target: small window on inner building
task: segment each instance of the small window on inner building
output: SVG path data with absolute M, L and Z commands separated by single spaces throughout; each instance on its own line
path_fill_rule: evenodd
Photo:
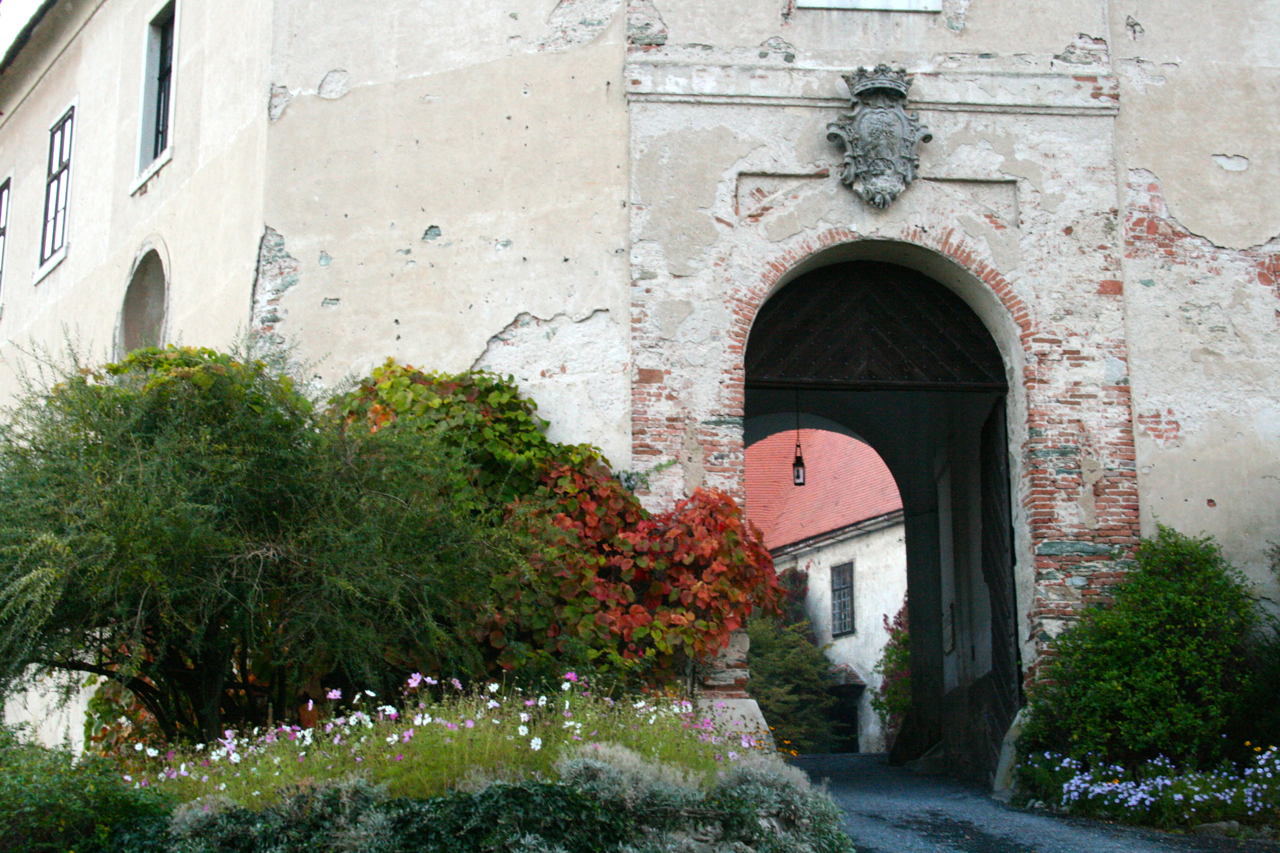
M 172 88 L 175 36 L 175 12 L 173 4 L 169 4 L 153 19 L 149 27 L 142 112 L 142 126 L 139 171 L 143 171 L 169 148 L 172 110 Z
M 835 566 L 831 569 L 832 601 L 832 635 L 837 636 L 854 632 L 853 563 L 846 563 Z
M 74 106 L 51 129 L 40 260 L 42 266 L 49 261 L 65 246 L 67 207 L 69 188 Z

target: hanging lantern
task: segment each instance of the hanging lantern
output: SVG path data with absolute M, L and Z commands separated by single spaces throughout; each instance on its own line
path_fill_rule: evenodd
M 798 388 L 795 392 L 796 438 L 795 456 L 792 467 L 793 471 L 793 485 L 797 487 L 804 486 L 806 482 L 806 471 L 802 453 L 801 444 L 799 401 Z

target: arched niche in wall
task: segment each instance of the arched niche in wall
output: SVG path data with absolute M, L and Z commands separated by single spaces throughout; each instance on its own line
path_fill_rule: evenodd
M 122 353 L 149 346 L 157 346 L 163 341 L 168 297 L 167 265 L 159 249 L 145 246 L 133 268 L 122 309 L 118 340 L 120 349 Z

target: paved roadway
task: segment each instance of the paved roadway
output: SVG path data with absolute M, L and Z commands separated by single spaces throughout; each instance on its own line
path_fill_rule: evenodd
M 995 800 L 986 792 L 950 780 L 919 775 L 901 768 L 888 766 L 883 756 L 867 755 L 804 756 L 793 762 L 807 771 L 815 782 L 827 778 L 830 793 L 846 815 L 845 825 L 859 853 L 1171 853 L 1175 851 L 1201 851 L 1205 853 L 1280 853 L 1280 843 L 1168 834 L 1014 809 Z

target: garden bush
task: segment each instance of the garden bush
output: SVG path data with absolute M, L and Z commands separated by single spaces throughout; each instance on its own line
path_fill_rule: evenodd
M 0 849 L 10 853 L 94 853 L 114 850 L 113 833 L 131 832 L 141 827 L 167 827 L 166 817 L 176 800 L 170 795 L 152 788 L 134 788 L 121 784 L 118 768 L 108 759 L 90 756 L 76 757 L 66 748 L 48 748 L 32 742 L 21 731 L 0 726 Z
M 1241 575 L 1225 561 L 1218 547 L 1209 538 L 1192 538 L 1161 526 L 1156 537 L 1141 544 L 1134 565 L 1114 588 L 1113 603 L 1086 611 L 1078 624 L 1055 640 L 1040 681 L 1029 694 L 1030 717 L 1023 735 L 1024 753 L 1048 751 L 1076 757 L 1093 756 L 1130 767 L 1162 756 L 1186 767 L 1205 768 L 1230 755 L 1242 742 L 1227 736 L 1248 724 L 1242 713 L 1253 675 L 1244 665 L 1251 636 L 1260 620 Z
M 454 375 L 426 372 L 389 360 L 334 406 L 348 428 L 361 424 L 376 432 L 390 425 L 436 434 L 466 455 L 474 491 L 466 496 L 472 507 L 504 507 L 511 525 L 530 544 L 525 563 L 495 576 L 491 609 L 477 608 L 476 637 L 488 646 L 496 663 L 507 669 L 547 668 L 548 662 L 611 672 L 657 685 L 682 676 L 690 662 L 708 659 L 722 649 L 752 611 L 773 612 L 781 601 L 771 559 L 758 534 L 732 499 L 718 492 L 699 490 L 668 512 L 652 515 L 614 474 L 597 448 L 549 442 L 533 402 L 521 397 L 512 382 L 480 371 Z
M 87 672 L 129 688 L 122 704 L 140 703 L 165 738 L 211 739 L 228 722 L 239 728 L 294 717 L 308 683 L 392 685 L 417 668 L 444 668 L 470 675 L 484 666 L 472 632 L 476 610 L 485 610 L 490 578 L 518 562 L 511 532 L 500 520 L 460 509 L 452 498 L 468 487 L 467 461 L 434 436 L 407 429 L 345 431 L 321 414 L 293 380 L 258 359 L 204 349 L 168 347 L 139 350 L 120 362 L 96 369 L 71 364 L 29 389 L 0 429 L 0 691 L 18 688 L 38 669 L 79 675 L 65 681 L 73 691 Z
M 1086 611 L 1079 624 L 1057 638 L 1039 682 L 1030 693 L 1030 716 L 1019 746 L 1024 757 L 1018 771 L 1022 799 L 1041 799 L 1078 814 L 1160 826 L 1191 825 L 1228 819 L 1247 824 L 1272 823 L 1280 819 L 1280 645 L 1273 621 L 1264 616 L 1239 575 L 1209 538 L 1193 538 L 1161 526 L 1155 538 L 1141 543 L 1133 568 L 1117 583 L 1112 604 Z

